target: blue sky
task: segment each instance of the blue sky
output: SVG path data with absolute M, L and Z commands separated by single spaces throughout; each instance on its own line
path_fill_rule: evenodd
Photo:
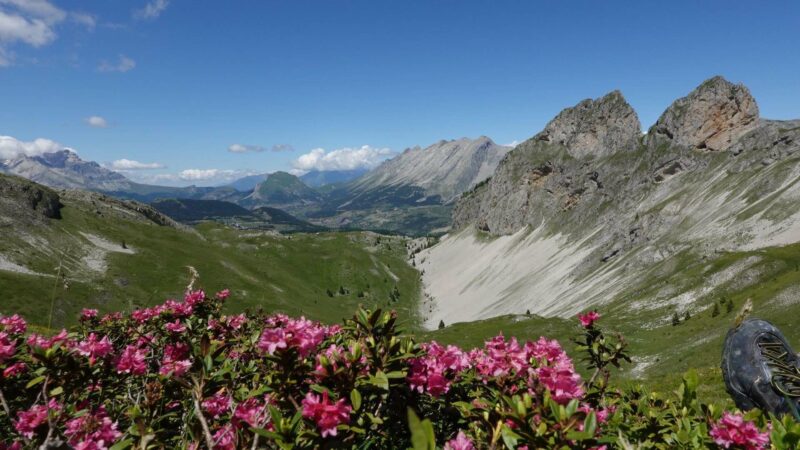
M 361 164 L 370 165 L 409 146 L 430 144 L 439 140 L 486 135 L 503 144 L 527 139 L 563 108 L 619 88 L 637 111 L 645 130 L 671 102 L 716 73 L 748 86 L 758 101 L 763 117 L 779 119 L 800 118 L 800 2 L 600 1 L 371 1 L 49 0 L 0 0 L 0 134 L 19 141 L 18 148 L 40 148 L 30 142 L 40 137 L 73 148 L 85 159 L 132 168 L 139 162 L 143 169 L 125 173 L 133 178 L 175 184 L 212 184 L 243 173 L 314 167 L 329 169 Z

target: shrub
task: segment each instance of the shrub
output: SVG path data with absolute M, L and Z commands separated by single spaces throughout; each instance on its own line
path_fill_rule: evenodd
M 623 391 L 610 387 L 610 367 L 629 362 L 623 337 L 606 334 L 598 325 L 599 313 L 581 314 L 582 336 L 576 341 L 592 376 L 584 381 L 559 343 L 545 338 L 526 342 L 500 335 L 471 351 L 432 342 L 419 343 L 399 332 L 395 313 L 359 310 L 341 325 L 328 326 L 302 318 L 256 313 L 222 315 L 227 290 L 209 298 L 201 291 L 189 292 L 181 302 L 169 300 L 160 306 L 99 317 L 96 311 L 85 309 L 78 327 L 49 336 L 26 334 L 26 324 L 19 316 L 0 318 L 0 448 L 76 447 L 89 449 L 162 448 L 422 448 L 563 448 L 586 449 L 617 448 L 762 448 L 769 439 L 774 449 L 795 448 L 800 427 L 789 418 L 778 420 L 756 412 L 724 414 L 714 406 L 700 404 L 696 399 L 697 375 L 688 373 L 674 400 L 633 388 Z

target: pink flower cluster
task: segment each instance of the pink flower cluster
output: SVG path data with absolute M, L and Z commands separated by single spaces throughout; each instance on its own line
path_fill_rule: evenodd
M 131 313 L 131 317 L 140 325 L 164 314 L 168 314 L 178 318 L 192 316 L 193 310 L 205 300 L 205 291 L 199 290 L 187 292 L 182 303 L 175 300 L 168 300 L 162 304 L 149 308 L 139 309 Z M 221 300 L 228 297 L 227 295 L 220 297 L 221 293 L 216 294 Z
M 76 347 L 76 352 L 81 355 L 89 358 L 90 365 L 94 365 L 97 360 L 103 358 L 108 355 L 114 350 L 111 342 L 107 336 L 100 338 L 94 333 L 90 333 L 86 339 L 79 342 Z
M 463 431 L 459 431 L 455 438 L 445 443 L 444 450 L 475 450 L 475 447 L 472 441 L 465 435 Z
M 28 336 L 27 343 L 31 348 L 46 350 L 52 348 L 58 344 L 65 348 L 70 349 L 75 347 L 76 343 L 70 339 L 67 331 L 62 329 L 59 333 L 49 338 L 33 333 Z
M 116 366 L 117 372 L 121 374 L 144 375 L 147 371 L 147 349 L 141 347 L 137 345 L 129 345 L 124 348 L 117 361 Z
M 235 410 L 233 424 L 238 425 L 241 421 L 252 427 L 263 428 L 269 419 L 268 406 L 272 403 L 272 399 L 268 394 L 262 400 L 254 397 L 246 400 L 238 405 Z
M 747 450 L 758 450 L 766 448 L 770 441 L 768 432 L 761 433 L 752 421 L 745 421 L 741 414 L 733 414 L 726 411 L 720 421 L 713 424 L 709 433 L 715 443 L 727 449 L 733 446 Z
M 4 331 L 0 332 L 0 364 L 2 364 L 8 359 L 14 356 L 16 352 L 16 345 L 9 334 Z
M 165 347 L 161 365 L 159 372 L 161 375 L 168 376 L 180 377 L 186 373 L 192 366 L 192 362 L 189 358 L 189 348 L 187 344 L 183 343 L 178 343 L 176 344 L 169 344 Z
M 222 393 L 218 393 L 206 399 L 202 403 L 203 411 L 210 415 L 213 418 L 217 418 L 229 411 L 231 407 L 231 397 Z
M 451 345 L 444 347 L 433 341 L 427 344 L 421 344 L 421 348 L 426 352 L 425 356 L 411 360 L 409 374 L 407 380 L 411 388 L 421 393 L 426 392 L 433 396 L 437 397 L 448 391 L 452 382 L 456 380 L 463 371 L 471 368 L 471 362 L 469 356 L 456 346 Z
M 257 345 L 259 350 L 270 355 L 274 354 L 277 350 L 296 349 L 300 357 L 304 358 L 317 349 L 324 339 L 335 333 L 339 328 L 327 327 L 304 318 L 294 319 L 280 314 L 268 318 L 266 322 L 267 328 L 263 330 Z
M 14 423 L 15 430 L 21 435 L 29 439 L 33 438 L 38 428 L 48 421 L 50 412 L 61 412 L 61 407 L 53 398 L 46 405 L 42 404 L 35 405 L 25 411 L 19 411 L 17 414 L 17 419 Z
M 421 393 L 426 392 L 433 396 L 440 396 L 448 391 L 452 383 L 458 379 L 464 371 L 474 368 L 478 376 L 486 383 L 491 379 L 506 379 L 512 382 L 510 388 L 513 392 L 517 387 L 514 381 L 524 378 L 528 383 L 528 388 L 534 389 L 538 382 L 551 391 L 552 399 L 561 404 L 567 404 L 570 400 L 583 398 L 584 392 L 580 376 L 575 371 L 571 360 L 556 341 L 542 338 L 535 342 L 527 342 L 522 346 L 514 337 L 507 341 L 502 335 L 498 335 L 485 343 L 484 349 L 475 349 L 467 354 L 455 346 L 444 347 L 435 342 L 420 345 L 427 355 L 410 361 L 410 370 L 407 380 L 411 388 Z
M 585 314 L 578 314 L 578 318 L 581 324 L 585 328 L 591 328 L 594 323 L 600 319 L 600 314 L 595 311 L 591 311 Z
M 64 433 L 67 438 L 70 445 L 77 450 L 105 450 L 122 436 L 122 433 L 117 430 L 118 426 L 116 422 L 112 422 L 105 410 L 102 406 L 93 413 L 81 415 L 68 421 Z
M 349 422 L 349 417 L 352 409 L 343 398 L 335 403 L 331 402 L 326 390 L 321 397 L 311 392 L 308 393 L 302 402 L 302 413 L 303 417 L 314 421 L 321 433 L 322 437 L 337 435 L 337 427 L 341 424 L 345 424 Z
M 5 332 L 15 335 L 20 335 L 24 333 L 27 329 L 27 324 L 25 320 L 16 314 L 8 317 L 0 316 L 0 325 Z

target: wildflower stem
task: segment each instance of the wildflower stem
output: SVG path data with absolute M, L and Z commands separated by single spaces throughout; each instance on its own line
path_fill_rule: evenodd
M 195 412 L 202 427 L 207 446 L 210 450 L 214 448 L 214 440 L 212 436 L 207 422 L 202 412 L 200 404 L 200 397 L 202 390 L 201 386 L 197 379 L 193 377 L 193 381 L 195 382 L 195 388 L 193 398 Z
M 11 417 L 11 412 L 7 402 L 2 391 L 2 389 L 0 389 L 0 405 L 1 403 L 3 408 L 10 421 Z

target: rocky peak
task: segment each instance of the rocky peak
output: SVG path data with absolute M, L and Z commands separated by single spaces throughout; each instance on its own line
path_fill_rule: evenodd
M 664 112 L 650 131 L 650 134 L 666 137 L 678 145 L 696 149 L 706 149 L 712 151 L 725 151 L 740 137 L 758 126 L 759 113 L 757 104 L 747 88 L 741 84 L 733 84 L 719 75 L 704 82 L 685 97 L 678 99 Z
M 634 148 L 641 133 L 641 127 L 637 115 L 620 92 L 616 90 L 598 99 L 587 99 L 570 108 L 566 108 L 547 124 L 543 131 L 536 135 L 535 139 L 565 146 L 569 154 L 576 158 L 607 155 L 615 152 Z
M 83 162 L 76 153 L 68 149 L 64 149 L 59 151 L 49 153 L 45 153 L 36 157 L 40 161 L 51 167 L 58 167 L 63 168 L 69 163 Z

